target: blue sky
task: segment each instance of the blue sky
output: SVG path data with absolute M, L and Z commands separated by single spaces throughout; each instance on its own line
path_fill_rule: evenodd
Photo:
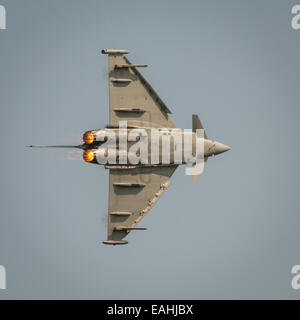
M 73 1 L 1 0 L 7 11 L 7 30 L 0 30 L 0 137 L 1 141 L 0 262 L 7 269 L 7 291 L 0 291 L 0 298 L 161 299 L 299 298 L 300 292 L 291 289 L 291 267 L 299 263 L 299 179 L 298 158 L 299 86 L 298 73 L 300 32 L 290 28 L 292 1 L 140 1 Z M 107 213 L 108 187 L 108 171 L 99 166 L 84 163 L 79 154 L 61 150 L 30 150 L 23 146 L 30 144 L 81 144 L 81 134 L 86 130 L 104 127 L 108 122 L 107 58 L 99 52 L 105 48 L 130 49 L 130 62 L 150 65 L 141 71 L 173 113 L 172 118 L 180 128 L 191 128 L 192 113 L 198 114 L 209 136 L 232 147 L 231 151 L 210 160 L 197 185 L 184 172 L 184 167 L 178 169 L 172 178 L 172 185 L 141 223 L 148 231 L 132 233 L 128 236 L 129 245 L 117 247 L 105 246 L 100 243 L 106 238 L 105 218 Z

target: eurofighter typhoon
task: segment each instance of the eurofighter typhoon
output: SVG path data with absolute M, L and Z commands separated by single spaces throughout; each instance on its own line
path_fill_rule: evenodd
M 182 130 L 176 127 L 170 116 L 171 112 L 156 92 L 138 70 L 148 65 L 133 64 L 124 56 L 130 52 L 128 50 L 106 49 L 101 52 L 108 55 L 109 105 L 110 122 L 104 129 L 90 130 L 83 134 L 83 144 L 74 146 L 28 146 L 34 148 L 77 148 L 83 150 L 83 159 L 87 162 L 104 166 L 109 172 L 108 234 L 104 244 L 113 245 L 128 244 L 124 239 L 132 230 L 146 230 L 146 228 L 136 226 L 140 221 L 150 210 L 170 185 L 170 178 L 180 164 L 187 164 L 192 165 L 186 169 L 186 174 L 191 175 L 194 181 L 198 179 L 208 158 L 230 150 L 228 146 L 208 138 L 197 115 L 192 115 L 192 130 Z

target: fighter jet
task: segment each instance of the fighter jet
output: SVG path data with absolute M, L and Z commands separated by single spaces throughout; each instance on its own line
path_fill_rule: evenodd
M 170 116 L 171 112 L 156 92 L 138 70 L 148 66 L 143 64 L 133 64 L 125 57 L 129 50 L 106 49 L 101 52 L 108 56 L 109 107 L 110 115 L 109 123 L 105 128 L 87 131 L 83 135 L 83 144 L 72 146 L 41 146 L 31 145 L 32 148 L 78 148 L 83 150 L 83 159 L 87 162 L 102 165 L 109 170 L 108 234 L 104 244 L 113 245 L 121 245 L 129 243 L 124 239 L 132 230 L 147 230 L 137 226 L 141 219 L 147 214 L 169 186 L 171 177 L 179 164 L 192 164 L 193 169 L 197 169 L 196 157 L 186 159 L 183 149 L 187 143 L 185 138 L 189 135 L 194 156 L 197 142 L 197 131 L 202 129 L 203 153 L 203 164 L 210 157 L 227 151 L 231 148 L 219 142 L 208 139 L 201 122 L 197 115 L 192 115 L 192 130 L 188 132 L 178 130 Z M 131 158 L 136 159 L 138 153 L 142 150 L 132 149 L 134 144 L 143 141 L 147 141 L 146 154 L 146 161 L 129 161 L 130 153 L 136 153 Z M 165 161 L 161 145 L 165 135 L 169 137 L 169 143 L 170 149 L 168 161 Z M 154 145 L 151 130 L 159 133 L 158 146 L 156 150 L 156 160 L 152 161 Z M 195 171 L 192 175 L 194 182 L 199 178 L 199 171 Z M 174 132 L 179 134 L 181 144 L 177 145 Z M 139 136 L 129 139 L 131 129 Z M 111 152 L 113 161 L 107 161 L 107 155 Z M 176 161 L 176 154 L 182 155 L 182 161 Z M 122 138 L 124 143 L 122 150 L 120 144 Z M 121 133 L 127 138 L 125 142 Z

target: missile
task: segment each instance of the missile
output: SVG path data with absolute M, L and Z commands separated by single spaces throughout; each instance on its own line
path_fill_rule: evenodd
M 144 68 L 149 66 L 145 64 L 125 64 L 123 65 L 115 65 L 115 69 L 126 68 Z

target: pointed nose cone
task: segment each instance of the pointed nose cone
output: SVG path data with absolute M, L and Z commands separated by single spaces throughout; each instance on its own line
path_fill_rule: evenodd
M 225 152 L 230 150 L 232 149 L 228 146 L 224 144 L 217 142 L 215 142 L 214 151 L 214 155 L 217 155 Z

